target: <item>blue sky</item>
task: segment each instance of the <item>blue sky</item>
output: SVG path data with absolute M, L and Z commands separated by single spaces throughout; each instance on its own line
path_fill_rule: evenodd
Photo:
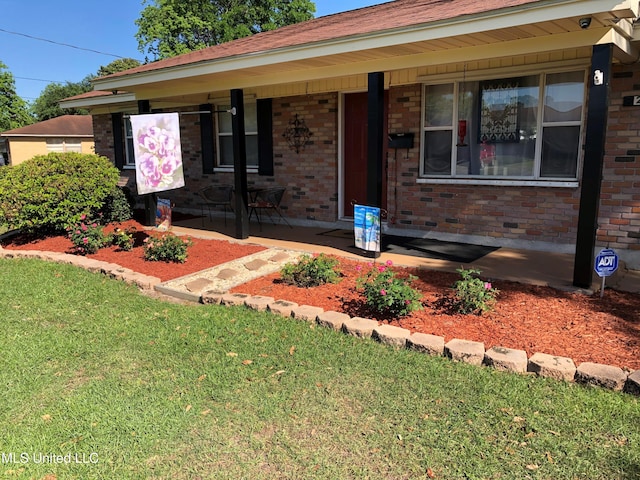
M 134 22 L 139 18 L 142 7 L 142 0 L 112 0 L 105 2 L 94 0 L 0 0 L 0 60 L 15 77 L 17 92 L 26 102 L 35 100 L 48 83 L 57 82 L 63 83 L 80 81 L 89 74 L 95 74 L 100 66 L 109 64 L 119 56 L 144 60 L 144 55 L 138 51 L 135 35 L 137 28 Z M 316 17 L 327 15 L 381 3 L 386 0 L 316 0 Z M 23 36 L 27 35 L 100 52 L 96 53 Z

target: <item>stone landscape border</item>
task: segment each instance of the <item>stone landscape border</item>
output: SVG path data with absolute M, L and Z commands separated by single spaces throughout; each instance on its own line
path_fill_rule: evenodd
M 431 355 L 448 357 L 452 360 L 479 366 L 486 366 L 497 370 L 522 374 L 534 374 L 538 376 L 596 386 L 640 396 L 640 370 L 630 371 L 618 367 L 585 361 L 576 367 L 573 359 L 536 352 L 529 359 L 525 351 L 495 346 L 486 351 L 483 343 L 459 339 L 453 339 L 446 343 L 444 337 L 412 332 L 402 328 L 380 323 L 371 319 L 350 316 L 341 312 L 325 311 L 319 307 L 298 304 L 285 300 L 239 293 L 204 292 L 198 299 L 204 304 L 239 305 L 258 311 L 268 311 L 278 315 L 305 321 L 361 338 L 371 338 L 394 348 L 407 348 Z M 32 258 L 77 266 L 95 273 L 100 273 L 136 286 L 143 290 L 151 290 L 162 283 L 159 278 L 141 274 L 116 264 L 90 259 L 79 255 L 29 250 L 7 250 L 0 247 L 0 258 Z

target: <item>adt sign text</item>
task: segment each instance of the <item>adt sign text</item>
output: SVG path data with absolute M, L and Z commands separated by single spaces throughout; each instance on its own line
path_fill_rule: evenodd
M 617 270 L 618 266 L 618 257 L 616 253 L 611 249 L 602 249 L 596 257 L 595 262 L 595 270 L 597 274 L 601 277 L 606 277 L 611 275 Z

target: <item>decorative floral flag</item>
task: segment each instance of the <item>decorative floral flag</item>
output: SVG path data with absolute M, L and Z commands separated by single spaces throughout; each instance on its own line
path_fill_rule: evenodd
M 139 194 L 153 193 L 184 187 L 184 178 L 182 161 L 178 113 L 163 113 L 161 114 L 135 115 L 130 117 L 133 136 L 137 187 Z

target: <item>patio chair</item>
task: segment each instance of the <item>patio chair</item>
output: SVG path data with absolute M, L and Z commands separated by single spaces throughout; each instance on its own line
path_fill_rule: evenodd
M 261 212 L 265 212 L 272 222 L 274 223 L 269 212 L 274 210 L 282 220 L 291 228 L 293 228 L 282 214 L 280 207 L 280 205 L 286 189 L 285 187 L 275 187 L 271 188 L 267 188 L 256 191 L 254 196 L 248 205 L 250 210 L 249 215 L 249 221 L 255 212 L 261 231 L 262 226 L 261 221 Z
M 218 184 L 205 187 L 197 192 L 202 199 L 201 205 L 202 217 L 202 224 L 204 227 L 204 210 L 207 208 L 210 220 L 213 221 L 211 214 L 211 208 L 223 207 L 224 211 L 224 221 L 226 226 L 227 207 L 233 212 L 232 196 L 233 192 L 233 186 L 229 185 L 216 185 Z

